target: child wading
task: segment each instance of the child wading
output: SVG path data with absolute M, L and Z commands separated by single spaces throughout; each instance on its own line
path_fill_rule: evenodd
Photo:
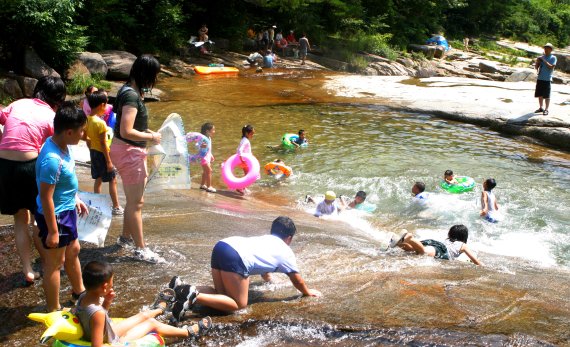
M 492 223 L 498 223 L 496 212 L 499 208 L 497 203 L 497 199 L 492 191 L 496 186 L 496 182 L 494 178 L 489 178 L 484 181 L 483 186 L 484 191 L 482 192 L 481 199 L 481 203 L 482 209 L 479 214 L 488 221 Z
M 91 113 L 88 117 L 86 129 L 83 139 L 86 140 L 90 149 L 91 167 L 91 175 L 94 180 L 94 192 L 100 195 L 103 182 L 109 182 L 109 193 L 113 204 L 112 209 L 113 215 L 123 215 L 123 210 L 119 204 L 118 198 L 117 187 L 116 173 L 109 154 L 109 149 L 110 145 L 107 133 L 107 126 L 101 117 L 104 115 L 107 104 L 107 93 L 103 90 L 98 90 L 88 95 L 87 98 Z
M 54 135 L 47 139 L 39 154 L 36 164 L 36 178 L 39 194 L 37 198 L 37 209 L 35 217 L 39 231 L 39 236 L 44 249 L 39 251 L 44 269 L 43 284 L 47 305 L 47 311 L 52 312 L 61 309 L 59 300 L 60 284 L 60 272 L 63 265 L 71 284 L 73 297 L 77 298 L 84 289 L 81 277 L 81 270 L 78 256 L 80 249 L 77 230 L 77 214 L 88 213 L 88 207 L 76 196 L 78 188 L 78 182 L 75 172 L 75 163 L 69 145 L 76 145 L 82 137 L 87 118 L 82 110 L 77 109 L 73 103 L 65 102 L 56 112 L 54 120 Z
M 214 193 L 216 192 L 216 188 L 212 187 L 211 181 L 212 173 L 211 163 L 214 162 L 214 157 L 212 154 L 212 147 L 211 138 L 215 133 L 215 126 L 211 123 L 204 123 L 201 128 L 201 134 L 202 134 L 210 139 L 210 145 L 207 154 L 201 160 L 201 164 L 203 171 L 200 188 L 209 192 Z M 208 146 L 204 142 L 203 146 Z
M 240 158 L 241 162 L 242 162 L 240 166 L 243 170 L 245 175 L 247 175 L 248 171 L 247 165 L 242 157 L 245 154 L 252 154 L 251 145 L 250 141 L 253 137 L 255 133 L 255 128 L 251 125 L 245 125 L 242 129 L 242 137 L 239 145 L 237 149 L 237 154 Z M 239 194 L 244 195 L 247 191 L 247 189 L 235 189 Z

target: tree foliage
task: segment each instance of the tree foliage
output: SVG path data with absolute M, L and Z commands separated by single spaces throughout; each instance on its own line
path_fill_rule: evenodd
M 410 43 L 421 43 L 433 32 L 442 32 L 450 39 L 460 39 L 465 36 L 504 36 L 540 44 L 548 41 L 558 46 L 570 44 L 570 0 L 191 0 L 0 0 L 0 20 L 4 31 L 0 38 L 0 59 L 12 69 L 17 68 L 24 48 L 32 45 L 47 62 L 58 68 L 64 67 L 81 50 L 125 49 L 134 53 L 174 51 L 194 35 L 202 24 L 208 24 L 212 38 L 228 38 L 239 45 L 249 27 L 260 30 L 274 24 L 280 29 L 308 33 L 312 43 L 324 43 L 331 37 L 355 41 L 355 47 L 370 46 L 372 51 L 388 51 L 394 46 L 405 47 Z

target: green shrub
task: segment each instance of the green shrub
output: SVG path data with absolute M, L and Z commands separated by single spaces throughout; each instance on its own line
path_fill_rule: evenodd
M 100 89 L 109 90 L 112 86 L 110 82 L 102 79 L 102 76 L 96 75 L 91 76 L 86 74 L 77 76 L 66 84 L 67 94 L 72 95 L 82 94 L 88 86 L 93 85 Z
M 365 57 L 358 55 L 352 55 L 348 61 L 349 61 L 350 69 L 351 71 L 358 72 L 365 69 L 368 66 L 369 62 Z

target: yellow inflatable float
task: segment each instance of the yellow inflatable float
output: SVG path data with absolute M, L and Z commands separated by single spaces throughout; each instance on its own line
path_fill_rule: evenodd
M 91 346 L 90 342 L 80 340 L 83 335 L 83 330 L 78 319 L 73 313 L 67 310 L 48 313 L 32 313 L 28 315 L 29 319 L 39 322 L 44 323 L 48 328 L 42 335 L 39 343 L 44 344 L 51 339 L 54 339 L 53 347 L 78 347 Z M 165 346 L 165 341 L 161 336 L 155 333 L 150 333 L 134 341 L 125 342 L 124 346 L 143 347 L 161 347 Z M 118 321 L 123 319 L 113 319 L 113 321 Z

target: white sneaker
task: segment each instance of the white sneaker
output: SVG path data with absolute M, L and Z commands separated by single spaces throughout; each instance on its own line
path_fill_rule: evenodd
M 112 215 L 115 216 L 120 216 L 124 215 L 124 209 L 120 206 L 116 207 L 117 208 L 113 207 L 112 210 Z
M 161 257 L 147 247 L 145 248 L 137 248 L 133 251 L 133 255 L 135 259 L 143 261 L 154 264 L 158 263 L 160 261 Z
M 124 248 L 134 248 L 134 240 L 131 238 L 127 238 L 120 236 L 119 236 L 116 243 L 121 247 Z

